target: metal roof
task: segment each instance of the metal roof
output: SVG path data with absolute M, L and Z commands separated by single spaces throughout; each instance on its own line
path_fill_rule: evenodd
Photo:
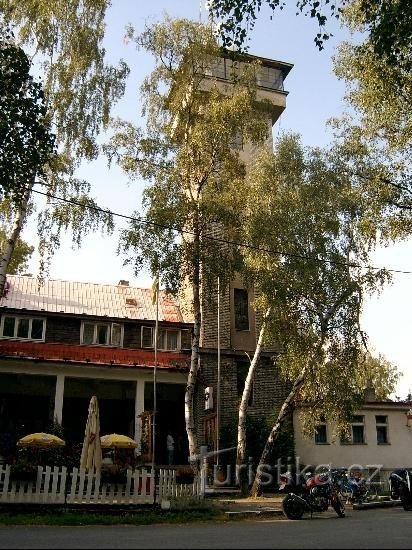
M 81 315 L 138 320 L 156 320 L 156 304 L 152 304 L 152 292 L 150 288 L 139 288 L 123 284 L 114 285 L 46 279 L 41 281 L 36 277 L 8 275 L 4 295 L 0 300 L 0 307 L 21 310 Z M 176 299 L 164 291 L 159 292 L 159 321 L 182 323 L 183 319 Z

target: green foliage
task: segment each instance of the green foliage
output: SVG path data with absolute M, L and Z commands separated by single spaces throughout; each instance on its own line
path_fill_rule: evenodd
M 379 354 L 375 356 L 368 352 L 360 358 L 360 367 L 357 371 L 357 384 L 362 388 L 372 387 L 375 390 L 376 400 L 385 400 L 389 399 L 395 390 L 397 384 L 402 374 L 395 365 L 386 359 L 383 355 Z
M 217 18 L 219 22 L 219 33 L 224 47 L 230 48 L 233 46 L 240 48 L 244 46 L 248 38 L 248 33 L 253 30 L 255 22 L 264 3 L 272 10 L 271 20 L 276 9 L 283 10 L 287 5 L 287 0 L 208 0 L 207 6 L 212 16 Z M 340 11 L 339 2 L 331 3 L 327 0 L 324 4 L 316 0 L 297 0 L 293 7 L 297 9 L 296 16 L 300 12 L 315 19 L 318 25 L 319 29 L 313 40 L 320 51 L 324 46 L 324 42 L 330 38 L 331 34 L 327 31 L 326 26 L 328 17 L 337 17 Z M 340 3 L 345 4 L 345 0 Z
M 149 525 L 161 523 L 182 524 L 195 522 L 225 520 L 225 518 L 220 510 L 204 506 L 200 510 L 168 511 L 154 510 L 156 511 L 145 510 L 143 513 L 140 509 L 137 513 L 129 512 L 124 512 L 108 514 L 99 513 L 95 514 L 83 511 L 79 512 L 71 510 L 58 509 L 51 511 L 49 506 L 47 510 L 39 511 L 35 513 L 27 513 L 21 514 L 10 512 L 3 512 L 0 516 L 0 523 L 4 525 L 71 525 L 75 526 L 90 525 Z
M 373 52 L 380 58 L 384 58 L 391 64 L 404 63 L 406 53 L 410 47 L 412 16 L 412 8 L 409 0 L 342 0 L 334 2 L 327 0 L 323 2 L 316 0 L 296 0 L 296 16 L 299 12 L 316 20 L 319 28 L 314 41 L 319 50 L 323 49 L 325 41 L 333 35 L 327 30 L 328 18 L 336 18 L 341 19 L 343 12 L 343 21 L 352 24 L 362 25 L 362 30 L 368 33 L 368 39 L 373 48 Z M 262 6 L 266 4 L 272 11 L 271 20 L 275 15 L 275 11 L 284 9 L 288 7 L 286 0 L 208 0 L 207 5 L 212 17 L 217 18 L 220 37 L 224 46 L 229 48 L 233 46 L 240 48 L 247 44 L 248 33 L 252 31 Z M 351 13 L 350 19 L 346 16 Z
M 245 263 L 250 279 L 259 290 L 258 308 L 264 311 L 271 305 L 272 312 L 269 322 L 268 338 L 280 343 L 282 351 L 276 362 L 284 378 L 294 381 L 303 375 L 303 381 L 296 396 L 311 408 L 311 414 L 307 415 L 308 424 L 321 415 L 332 417 L 338 422 L 345 422 L 362 399 L 364 386 L 359 385 L 366 336 L 361 329 L 359 320 L 365 293 L 376 291 L 389 277 L 384 270 L 376 271 L 368 267 L 369 253 L 375 242 L 373 236 L 366 236 L 359 230 L 365 206 L 359 193 L 358 177 L 352 172 L 338 146 L 326 151 L 314 148 L 302 148 L 298 136 L 286 135 L 277 142 L 274 154 L 263 152 L 248 175 L 250 194 L 248 198 L 249 209 L 246 240 L 260 248 L 248 250 L 245 254 Z M 388 375 L 387 370 L 374 371 L 375 379 Z
M 107 127 L 111 110 L 116 101 L 123 95 L 129 70 L 122 59 L 117 67 L 107 63 L 103 43 L 105 27 L 104 21 L 107 8 L 111 3 L 107 0 L 59 0 L 50 3 L 45 0 L 29 0 L 19 4 L 11 0 L 0 0 L 0 30 L 10 27 L 14 30 L 17 43 L 30 53 L 36 71 L 41 75 L 47 106 L 46 121 L 53 125 L 59 153 L 39 177 L 38 182 L 47 186 L 48 199 L 45 209 L 39 214 L 38 227 L 40 242 L 39 251 L 42 258 L 41 273 L 46 269 L 54 250 L 60 245 L 61 236 L 71 229 L 74 245 L 78 246 L 85 233 L 99 229 L 110 231 L 114 228 L 111 214 L 98 208 L 90 193 L 90 184 L 75 177 L 75 171 L 82 159 L 94 160 L 98 153 L 97 136 L 101 130 Z M 34 179 L 26 178 L 25 185 L 31 187 Z M 57 201 L 52 195 L 62 196 L 67 202 Z M 69 201 L 75 201 L 74 207 Z
M 27 272 L 28 266 L 28 262 L 30 258 L 34 251 L 34 247 L 23 240 L 19 238 L 16 243 L 12 258 L 8 266 L 7 270 L 9 274 L 23 274 Z M 0 251 L 4 248 L 8 235 L 5 228 L 0 227 Z
M 365 177 L 363 183 L 363 193 L 369 197 L 370 205 L 368 224 L 372 230 L 378 228 L 384 240 L 409 237 L 412 230 L 412 196 L 410 155 L 412 150 L 411 100 L 412 94 L 412 46 L 410 29 L 412 12 L 410 3 L 401 1 L 389 2 L 369 2 L 369 10 L 363 9 L 368 2 L 351 2 L 343 14 L 344 21 L 355 31 L 372 30 L 363 42 L 357 44 L 343 43 L 335 60 L 335 74 L 346 82 L 348 106 L 353 115 L 344 117 L 337 125 L 348 154 L 357 160 L 362 156 L 380 160 L 382 172 L 373 178 Z M 385 40 L 393 44 L 385 49 Z
M 121 247 L 137 271 L 145 264 L 153 273 L 160 269 L 162 279 L 171 290 L 178 290 L 186 276 L 192 284 L 195 278 L 194 274 L 201 264 L 203 277 L 216 279 L 216 273 L 220 272 L 222 278 L 232 272 L 237 260 L 236 251 L 223 249 L 219 242 L 208 239 L 212 226 L 218 227 L 218 235 L 234 238 L 239 227 L 245 167 L 237 151 L 231 148 L 231 143 L 237 132 L 242 133 L 245 139 L 255 143 L 262 142 L 267 136 L 267 113 L 255 109 L 255 65 L 238 63 L 235 81 L 220 85 L 214 76 L 205 77 L 221 55 L 210 27 L 184 20 L 166 20 L 162 23 L 153 25 L 137 38 L 137 43 L 156 58 L 156 67 L 144 83 L 142 89 L 147 125 L 146 133 L 127 122 L 116 121 L 115 126 L 117 132 L 105 149 L 110 159 L 115 159 L 132 179 L 140 176 L 149 181 L 143 195 L 145 223 L 133 222 L 123 235 Z
M 48 118 L 53 121 L 57 136 L 58 143 L 62 146 L 65 155 L 74 154 L 76 163 L 82 156 L 90 159 L 95 158 L 97 151 L 95 138 L 101 128 L 107 125 L 111 106 L 124 93 L 124 82 L 129 70 L 122 60 L 117 68 L 105 63 L 105 50 L 102 45 L 105 27 L 104 20 L 106 11 L 111 2 L 107 0 L 85 0 L 80 3 L 76 0 L 57 0 L 51 3 L 45 0 L 26 0 L 23 4 L 10 0 L 0 0 L 0 24 L 7 25 L 14 29 L 19 43 L 30 49 L 39 62 L 39 68 L 43 77 L 45 93 L 48 101 Z
M 30 74 L 31 63 L 25 52 L 14 43 L 12 35 L 6 33 L 5 37 L 0 40 L 0 187 L 2 198 L 12 198 L 18 202 L 26 190 L 27 183 L 44 174 L 45 166 L 51 159 L 54 153 L 55 138 L 51 131 L 46 117 L 47 109 L 43 91 L 40 83 L 36 82 Z

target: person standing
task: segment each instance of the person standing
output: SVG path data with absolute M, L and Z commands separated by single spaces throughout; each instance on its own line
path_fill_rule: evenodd
M 175 444 L 174 439 L 171 433 L 169 432 L 167 436 L 166 441 L 168 460 L 168 465 L 172 465 L 174 461 L 174 454 Z

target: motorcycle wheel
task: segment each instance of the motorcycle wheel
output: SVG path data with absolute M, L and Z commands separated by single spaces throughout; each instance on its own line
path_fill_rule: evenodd
M 334 510 L 339 517 L 345 517 L 345 509 L 344 504 L 339 495 L 337 495 L 333 501 L 331 503 Z
M 294 499 L 292 496 L 288 495 L 282 502 L 282 508 L 285 515 L 288 519 L 293 520 L 298 520 L 302 518 L 304 512 L 304 508 L 302 504 Z
M 408 499 L 404 498 L 402 500 L 401 498 L 401 503 L 405 511 L 412 511 L 412 501 Z

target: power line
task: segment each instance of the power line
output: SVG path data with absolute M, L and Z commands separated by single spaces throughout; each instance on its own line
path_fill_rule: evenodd
M 201 237 L 204 239 L 230 245 L 266 253 L 270 255 L 283 256 L 299 259 L 306 261 L 313 261 L 333 265 L 338 265 L 344 267 L 348 267 L 374 270 L 378 271 L 384 269 L 388 272 L 402 274 L 412 274 L 412 271 L 366 265 L 319 258 L 302 254 L 288 252 L 262 247 L 247 243 L 225 239 L 206 234 Z M 115 212 L 101 207 L 83 203 L 74 199 L 68 199 L 57 196 L 51 193 L 32 189 L 34 193 L 66 203 L 71 204 L 113 216 L 142 224 L 149 225 L 163 229 L 193 236 L 196 236 L 195 232 L 184 229 L 180 227 L 176 227 L 151 221 L 141 217 L 135 217 Z

